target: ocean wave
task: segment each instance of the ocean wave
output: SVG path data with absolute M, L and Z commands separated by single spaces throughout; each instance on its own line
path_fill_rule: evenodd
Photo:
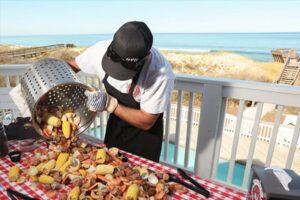
M 188 52 L 210 52 L 213 50 L 204 49 L 200 49 L 184 48 L 172 48 L 158 47 L 159 50 L 172 51 Z
M 230 51 L 239 53 L 250 54 L 271 54 L 271 51 L 267 50 L 256 50 L 250 51 L 252 50 L 232 50 Z
M 229 52 L 238 54 L 243 55 L 256 60 L 259 61 L 264 61 L 264 62 L 272 60 L 271 51 L 265 50 L 253 50 L 235 49 L 230 49 L 226 50 L 220 49 L 216 50 L 214 49 L 210 49 L 192 48 L 172 48 L 162 47 L 158 47 L 159 50 L 173 51 L 180 52 L 196 52 L 200 53 L 217 52 Z
M 270 52 L 272 51 L 264 50 L 248 50 L 232 49 L 228 48 L 230 49 L 211 49 L 193 48 L 174 48 L 162 47 L 158 47 L 159 50 L 171 51 L 188 52 L 221 52 L 223 51 L 236 53 L 243 54 L 264 54 L 264 55 L 272 53 Z

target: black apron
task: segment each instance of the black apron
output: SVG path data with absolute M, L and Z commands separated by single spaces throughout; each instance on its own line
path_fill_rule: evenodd
M 153 126 L 150 130 L 145 131 L 133 126 L 112 113 L 111 113 L 108 120 L 104 142 L 108 147 L 115 147 L 137 155 L 154 161 L 159 163 L 159 159 L 162 145 L 163 133 L 163 114 L 160 114 L 157 120 Z M 124 105 L 124 106 L 136 109 L 140 109 L 140 103 L 135 101 L 133 96 L 133 92 L 137 82 L 139 76 L 139 72 L 133 79 L 128 94 L 120 92 L 107 82 L 108 75 L 106 74 L 103 81 L 105 87 L 108 94 L 116 98 L 120 104 Z

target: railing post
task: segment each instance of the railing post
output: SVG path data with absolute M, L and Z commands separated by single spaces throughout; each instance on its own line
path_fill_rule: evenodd
M 222 102 L 222 86 L 216 85 L 204 84 L 204 90 L 202 96 L 202 102 L 201 109 L 200 122 L 198 132 L 197 145 L 196 152 L 195 169 L 195 173 L 200 176 L 204 178 L 210 178 L 213 172 L 214 160 L 217 142 L 217 137 L 219 137 L 218 133 L 218 129 L 220 118 Z

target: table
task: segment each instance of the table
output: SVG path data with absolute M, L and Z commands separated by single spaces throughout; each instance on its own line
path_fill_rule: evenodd
M 26 181 L 22 184 L 12 183 L 8 181 L 7 175 L 10 167 L 14 165 L 10 160 L 8 156 L 0 159 L 0 186 L 0 200 L 9 199 L 6 193 L 5 188 L 11 188 L 15 190 L 36 198 L 41 199 L 48 199 L 46 195 L 44 190 L 39 188 L 34 188 L 30 181 Z M 207 189 L 212 193 L 209 199 L 222 200 L 233 200 L 246 199 L 246 194 L 228 187 L 226 187 L 208 180 L 206 180 L 196 176 L 191 176 L 194 178 Z M 178 175 L 175 169 L 143 158 L 126 152 L 123 152 L 124 155 L 129 158 L 129 162 L 130 162 L 136 165 L 142 166 L 154 171 L 160 170 Z M 189 190 L 189 192 L 183 195 L 175 194 L 172 197 L 172 199 L 207 199 L 201 195 Z M 27 152 L 22 154 L 21 162 L 16 164 L 20 167 L 21 171 L 24 171 L 26 163 L 26 159 L 29 158 L 32 154 L 31 152 Z M 22 141 L 9 141 L 9 150 L 16 150 L 18 145 Z M 38 140 L 39 148 L 46 148 L 46 143 L 41 140 Z M 66 187 L 65 190 L 69 190 Z

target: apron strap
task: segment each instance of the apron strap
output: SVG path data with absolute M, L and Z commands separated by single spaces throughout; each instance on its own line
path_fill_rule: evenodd
M 108 75 L 106 72 L 103 80 L 102 83 L 103 81 L 103 83 L 107 81 Z
M 137 74 L 133 77 L 132 81 L 129 91 L 128 95 L 129 93 L 132 97 L 133 92 L 138 80 L 140 73 L 142 70 L 140 69 Z

